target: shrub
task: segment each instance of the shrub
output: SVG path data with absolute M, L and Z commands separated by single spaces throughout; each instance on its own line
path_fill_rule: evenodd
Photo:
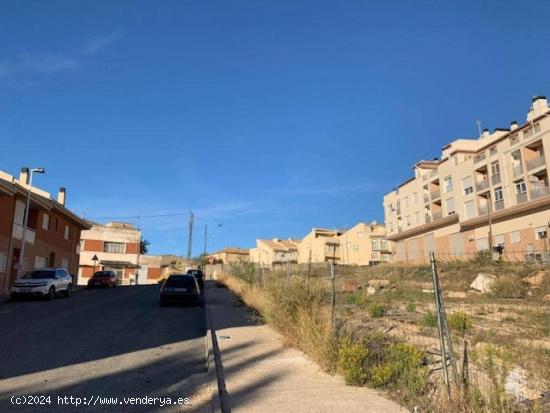
M 383 305 L 376 303 L 372 303 L 368 308 L 369 315 L 373 318 L 378 318 L 383 317 L 385 313 L 385 309 Z
M 498 298 L 522 298 L 526 296 L 528 289 L 528 285 L 515 275 L 500 275 L 495 281 L 491 289 L 493 295 Z
M 394 372 L 393 366 L 387 363 L 382 364 L 378 364 L 374 366 L 370 369 L 371 380 L 371 384 L 375 387 L 382 387 L 387 385 L 391 382 Z
M 417 306 L 415 303 L 408 303 L 406 307 L 407 311 L 410 312 L 416 312 Z
M 466 332 L 472 328 L 473 322 L 471 318 L 466 314 L 462 312 L 457 312 L 448 316 L 447 322 L 449 327 L 454 330 L 459 331 L 460 335 L 464 336 Z
M 420 325 L 424 327 L 428 327 L 433 328 L 437 326 L 437 317 L 433 312 L 429 311 L 430 312 L 425 313 L 420 320 Z
M 368 350 L 362 343 L 354 341 L 351 337 L 346 335 L 341 338 L 338 354 L 338 367 L 347 385 L 364 385 L 367 379 L 367 373 L 365 367 L 369 354 Z

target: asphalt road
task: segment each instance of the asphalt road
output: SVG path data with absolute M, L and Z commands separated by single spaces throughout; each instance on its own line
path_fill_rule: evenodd
M 205 380 L 205 314 L 201 307 L 158 307 L 159 288 L 155 285 L 78 291 L 69 298 L 58 298 L 51 302 L 38 300 L 0 303 L 0 412 L 49 412 L 53 411 L 74 412 L 116 411 L 120 412 L 199 411 Z M 192 406 L 167 405 L 169 396 L 171 403 L 184 401 L 176 399 L 188 397 Z M 146 396 L 159 398 L 146 401 Z M 45 396 L 31 398 L 27 396 Z M 129 398 L 140 398 L 134 401 Z

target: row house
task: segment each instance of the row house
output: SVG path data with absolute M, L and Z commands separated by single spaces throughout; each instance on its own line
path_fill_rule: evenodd
M 340 235 L 341 251 L 341 264 L 350 265 L 368 266 L 390 261 L 392 252 L 392 243 L 386 239 L 386 231 L 385 226 L 374 221 L 369 224 L 360 222 Z
M 222 264 L 224 265 L 234 263 L 242 262 L 246 262 L 250 261 L 250 250 L 241 248 L 228 247 L 214 253 L 208 255 L 207 259 L 208 263 L 213 264 Z
M 278 238 L 274 238 L 270 240 L 266 239 L 256 239 L 256 248 L 250 249 L 250 261 L 258 264 L 267 265 L 290 263 L 298 263 L 298 247 L 301 241 L 292 239 L 282 240 Z
M 29 168 L 23 168 L 18 178 L 0 170 L 0 295 L 8 294 L 10 284 L 18 275 L 30 270 L 47 267 L 66 268 L 70 274 L 77 274 L 79 262 L 79 243 L 81 231 L 89 228 L 89 224 L 65 207 L 66 197 L 66 188 L 60 188 L 57 197 L 53 199 L 50 193 L 29 185 Z M 30 196 L 27 228 L 24 228 L 24 221 L 27 197 L 30 189 Z M 23 237 L 25 241 L 23 268 L 19 268 Z
M 423 262 L 427 260 L 430 252 L 457 257 L 471 257 L 480 251 L 497 250 L 509 259 L 549 259 L 548 228 L 550 224 L 550 191 L 548 173 L 550 154 L 550 112 L 546 96 L 534 97 L 525 122 L 521 125 L 514 121 L 509 128 L 497 128 L 491 133 L 486 128 L 478 139 L 458 139 L 443 147 L 441 159 L 418 162 L 414 167 L 414 176 L 384 197 L 384 210 L 388 239 L 395 242 L 395 261 Z
M 91 276 L 97 271 L 104 270 L 114 271 L 122 285 L 141 285 L 157 283 L 161 276 L 162 258 L 154 256 L 140 254 L 140 245 L 142 237 L 141 231 L 129 223 L 111 222 L 106 224 L 90 223 L 90 229 L 81 232 L 81 242 L 80 265 L 78 273 L 78 285 L 86 285 Z

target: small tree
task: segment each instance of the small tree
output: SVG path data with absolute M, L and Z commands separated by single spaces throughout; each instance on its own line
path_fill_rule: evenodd
M 143 238 L 140 242 L 140 254 L 147 254 L 148 250 L 148 245 L 149 247 L 150 243 L 148 240 L 144 239 Z

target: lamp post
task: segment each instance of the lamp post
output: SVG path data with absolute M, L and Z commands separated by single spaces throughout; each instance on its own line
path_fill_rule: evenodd
M 207 251 L 207 225 L 205 225 L 204 240 L 204 255 L 206 255 Z M 217 224 L 215 228 L 215 229 L 219 228 L 224 224 Z
M 30 173 L 28 187 L 27 197 L 23 225 L 22 241 L 20 254 L 19 261 L 19 265 L 17 278 L 20 278 L 22 275 L 23 266 L 26 241 L 26 233 L 28 222 L 28 218 L 30 206 L 33 175 L 35 173 L 45 174 L 45 169 L 41 167 L 30 169 Z
M 93 265 L 94 270 L 93 272 L 95 275 L 97 262 L 99 259 L 95 253 L 93 257 L 92 256 L 92 260 L 94 263 L 94 267 Z

